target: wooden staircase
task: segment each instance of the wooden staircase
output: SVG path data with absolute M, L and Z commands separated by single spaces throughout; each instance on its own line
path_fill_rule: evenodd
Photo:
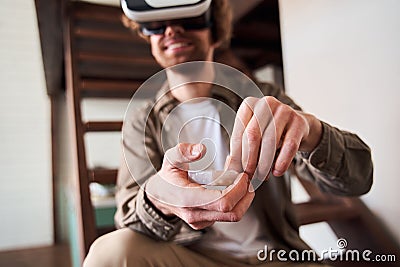
M 149 46 L 140 38 L 124 27 L 121 22 L 121 12 L 119 8 L 72 1 L 67 4 L 64 34 L 66 87 L 68 106 L 73 129 L 74 159 L 76 185 L 75 189 L 79 204 L 77 208 L 78 214 L 79 242 L 82 260 L 84 258 L 92 242 L 100 235 L 114 229 L 112 228 L 96 228 L 93 206 L 90 195 L 89 184 L 95 182 L 102 184 L 115 184 L 118 170 L 100 168 L 90 169 L 87 164 L 85 146 L 85 135 L 92 132 L 121 132 L 122 121 L 83 121 L 81 104 L 84 99 L 93 98 L 130 98 L 145 80 L 160 69 L 150 54 Z

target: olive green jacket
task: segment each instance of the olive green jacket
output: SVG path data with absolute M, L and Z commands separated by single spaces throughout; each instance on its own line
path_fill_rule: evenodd
M 183 244 L 197 241 L 206 230 L 198 231 L 193 230 L 178 217 L 168 218 L 163 215 L 147 200 L 144 189 L 147 179 L 160 169 L 165 151 L 162 145 L 162 134 L 168 134 L 168 130 L 163 129 L 163 123 L 170 111 L 180 103 L 168 92 L 168 88 L 164 86 L 159 92 L 154 100 L 149 100 L 143 108 L 128 112 L 124 121 L 122 145 L 123 149 L 123 158 L 118 174 L 116 199 L 117 203 L 117 211 L 115 217 L 117 228 L 128 227 L 158 240 L 171 241 Z M 320 143 L 312 153 L 298 153 L 293 163 L 298 173 L 316 183 L 322 191 L 345 196 L 356 196 L 368 192 L 372 184 L 373 166 L 369 147 L 355 134 L 339 130 L 323 122 L 323 134 Z M 294 214 L 287 174 L 283 177 L 276 177 L 270 176 L 256 191 L 255 199 L 252 204 L 261 223 L 265 228 L 269 243 L 275 248 L 289 250 L 294 249 L 301 250 L 310 248 L 299 238 L 298 227 Z M 238 96 L 222 87 L 214 86 L 211 94 L 214 98 L 236 110 L 242 101 Z M 264 95 L 272 96 L 296 109 L 300 109 L 282 90 L 269 84 L 261 84 L 260 88 Z M 221 120 L 232 120 L 220 114 Z M 225 136 L 227 144 L 229 144 L 228 136 Z

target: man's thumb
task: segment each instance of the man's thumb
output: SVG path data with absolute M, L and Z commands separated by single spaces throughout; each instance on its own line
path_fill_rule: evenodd
M 166 158 L 170 164 L 176 167 L 180 166 L 181 164 L 188 163 L 198 160 L 203 157 L 206 151 L 206 147 L 202 144 L 181 143 L 176 146 L 168 150 L 165 155 Z

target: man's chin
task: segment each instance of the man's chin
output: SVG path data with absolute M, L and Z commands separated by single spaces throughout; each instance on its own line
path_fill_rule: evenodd
M 199 61 L 205 61 L 205 59 L 201 57 L 191 57 L 183 56 L 179 56 L 172 59 L 166 60 L 165 61 L 161 63 L 159 62 L 162 67 L 165 68 L 171 67 L 176 65 L 179 64 L 188 62 Z

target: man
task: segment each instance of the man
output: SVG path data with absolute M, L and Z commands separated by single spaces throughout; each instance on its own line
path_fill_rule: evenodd
M 296 104 L 278 88 L 267 84 L 259 86 L 265 97 L 250 97 L 242 99 L 211 83 L 203 82 L 182 82 L 185 71 L 176 71 L 175 66 L 196 61 L 212 62 L 215 49 L 229 41 L 231 19 L 228 0 L 213 0 L 208 10 L 200 16 L 142 23 L 125 20 L 127 24 L 149 41 L 154 58 L 166 70 L 167 84 L 163 86 L 157 96 L 138 112 L 127 115 L 123 129 L 123 144 L 124 158 L 118 174 L 117 211 L 115 218 L 118 230 L 102 237 L 95 241 L 85 261 L 85 266 L 249 266 L 263 264 L 256 253 L 267 245 L 275 250 L 300 251 L 310 249 L 299 237 L 297 225 L 290 202 L 290 193 L 284 176 L 291 164 L 303 175 L 313 180 L 322 190 L 341 195 L 359 195 L 368 192 L 372 183 L 372 162 L 369 148 L 356 135 L 336 129 L 312 115 L 302 112 Z M 205 169 L 224 169 L 234 174 L 233 183 L 226 184 L 227 188 L 217 189 L 201 185 L 191 175 L 190 165 L 200 161 L 210 154 L 210 147 L 199 140 L 212 139 L 216 156 Z M 237 111 L 231 131 L 225 135 L 220 126 L 203 120 L 193 122 L 192 118 L 206 117 L 223 124 L 224 120 L 221 111 L 212 103 L 215 98 Z M 215 70 L 204 63 L 195 75 L 216 79 Z M 307 263 L 282 262 L 274 258 L 264 266 L 312 266 Z M 175 138 L 173 128 L 179 128 L 178 144 L 164 140 L 164 136 Z M 167 127 L 170 117 L 172 127 Z M 180 120 L 185 122 L 177 127 Z

